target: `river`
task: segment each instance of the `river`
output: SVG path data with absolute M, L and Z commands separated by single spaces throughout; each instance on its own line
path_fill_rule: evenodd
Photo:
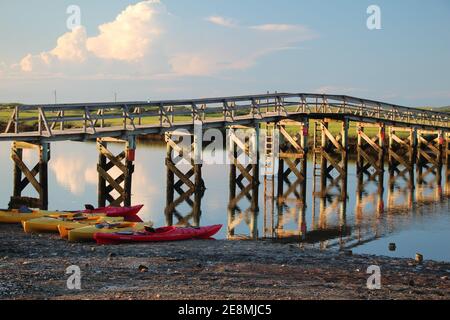
M 256 221 L 258 239 L 267 240 L 279 234 L 287 234 L 291 229 L 293 235 L 282 241 L 304 243 L 325 250 L 351 248 L 353 252 L 398 257 L 414 258 L 416 253 L 422 253 L 426 259 L 450 262 L 450 252 L 447 245 L 450 240 L 450 189 L 444 176 L 441 188 L 431 181 L 426 187 L 417 187 L 413 193 L 406 188 L 390 191 L 387 171 L 384 180 L 384 192 L 380 195 L 377 184 L 368 185 L 361 193 L 362 205 L 358 198 L 358 187 L 355 162 L 349 162 L 348 197 L 345 205 L 337 198 L 330 197 L 324 201 L 313 197 L 312 185 L 313 175 L 310 163 L 308 173 L 306 204 L 304 212 L 299 208 L 298 202 L 288 203 L 279 210 L 275 202 L 273 208 L 264 195 L 264 177 L 260 178 L 261 182 L 258 199 L 260 211 L 253 215 Z M 94 143 L 58 142 L 51 145 L 51 159 L 49 163 L 49 208 L 58 210 L 69 209 L 77 209 L 88 203 L 97 204 L 97 176 L 96 169 L 98 154 Z M 156 226 L 165 225 L 166 190 L 165 145 L 157 143 L 138 143 L 132 189 L 132 200 L 134 204 L 145 204 L 140 217 L 147 221 L 153 221 Z M 228 165 L 211 165 L 203 167 L 203 176 L 206 188 L 201 204 L 200 225 L 219 224 L 225 225 L 217 239 L 224 239 L 228 238 L 229 170 Z M 0 186 L 0 207 L 7 207 L 12 191 L 12 163 L 9 157 L 9 143 L 0 143 L 0 172 L 2 179 Z M 246 222 L 251 222 L 251 211 L 235 229 L 235 234 L 244 238 L 252 235 Z M 31 152 L 24 152 L 25 161 L 31 163 L 36 160 L 36 155 Z M 185 204 L 179 207 L 179 213 L 189 212 L 189 206 Z M 389 243 L 396 243 L 396 251 L 389 250 Z M 33 196 L 28 188 L 24 195 Z

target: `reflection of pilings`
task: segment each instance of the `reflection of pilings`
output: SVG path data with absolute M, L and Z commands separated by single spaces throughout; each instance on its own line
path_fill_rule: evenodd
M 415 190 L 414 183 L 414 172 L 410 172 L 402 175 L 403 181 L 394 175 L 389 175 L 389 186 L 387 198 L 387 214 L 393 214 L 399 212 L 412 210 L 414 206 L 414 194 Z
M 370 176 L 369 180 L 365 180 L 363 174 L 358 174 L 357 185 L 356 210 L 356 218 L 357 222 L 363 220 L 364 213 L 367 213 L 366 206 L 370 204 L 372 205 L 377 217 L 381 217 L 383 215 L 385 206 L 384 201 L 384 174 L 379 174 L 375 176 Z M 373 192 L 367 192 L 371 184 L 376 185 L 376 190 Z
M 122 140 L 111 138 L 101 138 L 97 139 L 97 148 L 99 152 L 99 162 L 97 166 L 98 178 L 98 203 L 99 207 L 105 207 L 107 202 L 112 206 L 119 206 L 123 204 L 125 206 L 131 206 L 131 198 L 132 176 L 134 172 L 134 165 L 136 145 L 135 136 L 131 136 L 126 140 Z M 115 156 L 108 148 L 108 142 L 115 143 L 120 143 L 125 144 L 125 150 Z M 116 178 L 108 172 L 114 168 L 119 170 L 119 174 Z M 115 193 L 119 195 L 116 198 Z
M 370 203 L 372 204 L 378 217 L 383 214 L 384 208 L 384 202 L 383 198 L 384 192 L 384 180 L 385 136 L 385 128 L 383 124 L 377 125 L 359 123 L 357 129 L 358 136 L 357 155 L 357 188 L 356 211 L 356 225 L 362 222 L 366 205 Z M 375 184 L 377 188 L 375 193 L 370 194 L 366 191 L 370 184 Z
M 445 133 L 444 140 L 444 152 L 443 161 L 445 165 L 444 167 L 445 179 L 445 186 L 444 190 L 445 196 L 450 196 L 450 133 Z
M 228 134 L 228 141 L 229 155 L 231 159 L 229 185 L 229 189 L 230 193 L 228 209 L 228 239 L 237 239 L 236 229 L 244 220 L 250 231 L 249 239 L 258 239 L 257 217 L 259 209 L 259 174 L 258 141 L 259 127 L 254 128 L 238 126 L 229 127 Z M 241 209 L 242 202 L 245 198 L 249 203 L 248 209 Z
M 176 217 L 178 221 L 176 225 L 187 226 L 200 226 L 201 208 L 201 201 L 204 194 L 205 188 L 202 176 L 202 165 L 196 161 L 196 153 L 201 146 L 193 135 L 183 132 L 171 132 L 166 134 L 167 151 L 166 158 L 167 181 L 166 192 L 166 206 L 165 210 L 166 224 L 170 226 L 174 224 L 173 218 Z M 178 207 L 185 203 L 190 209 L 188 213 L 180 213 Z M 185 165 L 188 170 L 186 171 L 181 170 Z
M 11 150 L 11 158 L 14 163 L 13 192 L 9 206 L 12 208 L 17 208 L 23 205 L 34 208 L 47 209 L 48 207 L 48 162 L 50 159 L 50 144 L 48 143 L 34 144 L 22 142 L 13 142 Z M 37 164 L 30 170 L 24 162 L 23 159 L 23 149 L 37 149 L 39 153 L 39 159 Z M 23 197 L 22 193 L 30 183 L 38 194 L 38 198 Z M 37 175 L 39 179 L 35 179 Z M 24 176 L 22 180 L 22 175 Z
M 321 130 L 321 145 L 319 146 L 315 145 L 315 158 L 320 157 L 321 166 L 320 167 L 320 184 L 321 188 L 320 193 L 320 197 L 326 197 L 332 194 L 333 189 L 337 189 L 339 195 L 342 200 L 347 199 L 348 159 L 348 133 L 349 123 L 347 119 L 340 121 L 341 125 L 341 130 L 337 135 L 333 134 L 329 128 L 329 119 L 320 121 L 319 129 Z M 315 140 L 315 144 L 319 143 Z

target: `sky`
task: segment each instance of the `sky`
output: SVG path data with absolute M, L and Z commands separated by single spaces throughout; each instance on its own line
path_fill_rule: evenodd
M 147 1 L 129 0 L 1 0 L 0 8 L 0 102 L 53 103 L 55 89 L 58 103 L 113 101 L 115 96 L 121 101 L 225 96 L 271 92 L 307 92 L 351 95 L 410 106 L 450 106 L 450 1 L 446 0 L 327 0 L 316 1 L 310 0 L 151 0 Z M 380 10 L 381 29 L 369 30 L 367 23 L 374 16 L 366 9 L 375 4 Z M 80 11 L 80 20 L 74 19 L 70 9 L 75 5 Z

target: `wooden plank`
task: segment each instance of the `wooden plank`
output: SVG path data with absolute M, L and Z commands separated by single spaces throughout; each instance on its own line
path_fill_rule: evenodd
M 45 113 L 42 108 L 39 108 L 38 111 L 41 118 L 42 123 L 43 122 L 46 129 L 49 135 L 49 136 L 53 136 L 52 131 L 48 123 Z
M 195 186 L 192 181 L 185 177 L 185 175 L 170 161 L 166 161 L 166 164 L 169 170 L 171 170 L 179 179 L 183 181 L 183 183 L 187 185 L 189 188 L 194 189 L 195 189 Z
M 124 173 L 127 173 L 127 167 L 115 156 L 101 143 L 99 143 L 98 142 L 97 147 L 100 153 L 107 157 L 107 159 L 111 162 L 119 169 Z
M 19 192 L 22 192 L 27 186 L 30 183 L 26 177 L 20 181 L 18 185 L 18 188 Z M 39 172 L 39 164 L 40 163 L 36 164 L 34 168 L 31 170 L 31 174 L 35 177 Z
M 98 165 L 97 168 L 98 173 L 121 195 L 123 195 L 125 194 L 125 190 L 117 183 L 115 179 L 110 176 L 102 167 Z
M 324 126 L 322 130 L 335 147 L 341 152 L 344 151 L 344 150 L 343 146 L 342 146 L 325 126 Z
M 42 192 L 42 188 L 39 182 L 38 182 L 33 174 L 27 167 L 24 163 L 17 155 L 14 151 L 11 155 L 11 158 L 17 167 L 19 167 L 22 172 L 38 193 L 41 194 Z
M 15 121 L 15 118 L 17 113 L 17 109 L 15 107 L 14 110 L 11 116 L 10 117 L 5 130 L 4 133 L 9 133 L 10 129 L 12 125 Z
M 377 144 L 363 131 L 362 132 L 361 130 L 360 135 L 371 147 L 377 151 L 377 153 L 381 153 L 382 152 L 382 148 Z
M 389 151 L 389 156 L 393 158 L 400 164 L 409 169 L 412 169 L 413 165 L 412 163 L 408 163 L 407 160 L 406 160 L 395 152 L 396 151 L 390 150 Z
M 302 152 L 303 152 L 303 150 L 302 148 L 297 142 L 286 130 L 283 126 L 280 126 L 279 128 L 281 133 L 297 151 Z
M 330 162 L 331 166 L 339 172 L 342 177 L 346 175 L 346 171 L 340 166 L 338 162 L 333 159 L 327 152 L 323 152 L 322 155 Z

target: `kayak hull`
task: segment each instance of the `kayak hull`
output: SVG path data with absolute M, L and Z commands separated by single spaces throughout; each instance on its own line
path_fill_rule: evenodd
M 137 205 L 139 206 L 127 207 L 108 207 L 100 208 L 92 210 L 76 211 L 73 212 L 69 211 L 54 211 L 34 210 L 29 213 L 22 213 L 18 210 L 0 211 L 0 223 L 7 224 L 19 224 L 25 221 L 49 216 L 56 217 L 65 216 L 70 217 L 78 213 L 92 214 L 95 215 L 102 214 L 112 218 L 119 217 L 123 217 L 125 221 L 134 222 L 142 222 L 139 216 L 136 216 L 143 207 L 143 205 Z
M 198 228 L 183 228 L 169 227 L 156 229 L 156 232 L 152 233 L 148 232 L 133 232 L 132 234 L 118 233 L 109 234 L 99 233 L 94 234 L 94 238 L 98 244 L 109 244 L 132 243 L 164 242 L 175 241 L 180 241 L 196 239 L 206 239 L 210 238 L 219 232 L 223 225 L 213 225 L 215 226 L 210 226 Z
M 104 228 L 100 229 L 95 225 L 89 226 L 85 226 L 78 228 L 71 228 L 67 226 L 62 225 L 58 225 L 58 229 L 61 237 L 68 240 L 70 242 L 90 242 L 94 241 L 94 233 L 116 233 L 122 231 L 143 231 L 146 226 L 150 226 L 150 224 L 127 222 L 121 222 L 123 223 L 118 223 L 113 226 L 109 228 Z
M 92 210 L 83 210 L 82 213 L 92 214 L 103 213 L 107 215 L 109 217 L 124 217 L 124 220 L 128 222 L 143 222 L 139 216 L 137 216 L 137 215 L 143 207 L 143 205 L 135 205 L 137 206 L 127 207 L 110 207 L 112 206 L 99 208 Z
M 85 220 L 77 221 L 79 220 L 64 220 L 63 218 L 49 217 L 45 217 L 24 221 L 22 223 L 23 228 L 26 233 L 59 233 L 58 226 L 62 226 L 71 229 L 73 229 L 96 224 L 102 221 L 115 222 L 123 222 L 123 217 L 113 218 L 107 217 L 104 215 L 100 215 L 98 216 L 90 216 Z

